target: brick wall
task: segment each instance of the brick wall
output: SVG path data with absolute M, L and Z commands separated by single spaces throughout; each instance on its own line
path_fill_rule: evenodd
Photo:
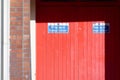
M 30 0 L 10 0 L 10 50 L 11 48 L 10 57 L 10 80 L 30 80 L 31 76 L 30 75 Z

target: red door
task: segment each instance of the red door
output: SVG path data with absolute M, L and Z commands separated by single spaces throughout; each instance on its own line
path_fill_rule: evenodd
M 51 28 L 53 29 L 53 31 L 52 33 L 50 29 L 49 31 L 49 24 L 52 24 L 50 23 L 37 23 L 36 34 L 37 42 L 36 40 L 37 50 L 36 48 L 37 54 L 37 71 L 36 69 L 37 75 L 37 80 L 105 80 L 105 38 L 104 32 L 98 32 L 100 31 L 95 32 L 93 29 L 95 23 L 101 23 L 99 22 L 68 22 L 67 25 L 66 32 L 63 28 L 63 31 L 55 31 L 55 28 Z M 65 24 L 65 23 L 59 23 L 61 24 Z M 51 23 L 54 24 L 58 24 L 56 23 Z

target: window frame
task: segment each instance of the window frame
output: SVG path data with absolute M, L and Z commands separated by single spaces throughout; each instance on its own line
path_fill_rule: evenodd
M 10 80 L 9 74 L 9 70 L 10 66 L 9 67 L 10 59 L 9 61 L 10 57 L 9 55 L 10 51 L 10 39 L 9 41 L 10 33 L 10 0 L 1 0 L 0 3 L 0 15 L 1 13 L 0 18 L 0 27 L 1 25 L 0 30 L 0 40 L 1 38 L 0 43 L 0 48 L 1 46 L 0 50 L 1 48 L 0 53 L 0 65 L 1 63 L 0 71 L 1 75 L 0 73 L 0 80 Z

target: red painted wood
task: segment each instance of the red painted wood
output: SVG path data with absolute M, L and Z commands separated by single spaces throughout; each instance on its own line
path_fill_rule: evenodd
M 104 21 L 108 23 L 110 23 L 110 33 L 104 35 L 105 37 L 105 45 L 103 45 L 105 48 L 106 49 L 102 51 L 105 51 L 105 80 L 120 80 L 120 61 L 119 63 L 120 55 L 120 50 L 119 45 L 120 47 L 120 40 L 119 42 L 120 36 L 119 38 L 120 33 L 120 29 L 119 25 L 120 21 L 120 2 L 67 2 L 69 3 L 61 2 L 63 3 L 55 2 L 40 2 L 40 0 L 37 0 L 36 5 L 36 21 L 37 23 L 48 22 L 79 22 L 96 21 Z M 96 39 L 98 36 L 96 35 L 91 35 L 91 33 L 88 37 L 88 40 L 90 37 L 95 38 L 95 40 L 89 42 L 89 46 L 91 43 L 94 49 L 96 46 L 94 43 Z M 58 80 L 58 74 L 57 76 L 58 69 L 55 68 L 55 72 L 56 73 L 52 73 L 52 79 L 57 80 Z M 67 75 L 68 80 L 70 80 L 71 76 L 71 69 L 68 65 L 67 67 L 67 71 L 68 71 L 66 75 Z M 81 77 L 85 78 L 87 77 L 83 77 L 82 72 L 84 71 L 84 66 L 83 65 L 79 65 L 79 67 L 83 68 L 83 70 L 80 70 L 79 68 L 79 77 Z M 93 54 L 90 55 L 95 55 L 96 51 L 97 50 L 92 50 L 92 52 L 90 48 L 88 48 L 88 53 L 89 51 Z M 71 58 L 69 54 L 67 57 L 68 62 L 70 59 L 71 61 Z M 55 67 L 57 67 L 58 64 L 56 60 L 55 62 Z M 82 53 L 84 51 L 82 51 L 78 49 L 78 51 Z M 83 55 L 85 54 L 79 54 L 79 57 Z M 96 63 L 92 61 L 90 63 L 94 64 Z M 97 56 L 96 56 L 90 58 L 97 58 Z M 81 63 L 81 64 L 85 62 L 83 61 L 79 62 Z M 58 57 L 52 56 L 56 59 Z M 70 38 L 69 37 L 68 44 L 70 40 Z M 82 48 L 79 46 L 78 44 L 78 48 Z M 71 63 L 69 62 L 67 63 L 71 65 Z M 51 44 L 52 50 L 53 48 Z M 79 39 L 81 39 L 80 36 Z M 53 58 L 52 61 L 54 61 Z M 74 63 L 77 64 L 77 63 L 78 62 Z M 77 71 L 76 69 L 75 73 Z M 93 70 L 92 70 L 93 72 L 95 71 Z M 54 38 L 57 39 L 59 38 Z M 69 50 L 68 53 L 70 52 Z M 54 64 L 54 63 L 50 63 L 53 64 Z M 85 45 L 87 45 L 86 43 Z M 92 78 L 94 78 L 93 76 Z M 54 75 L 55 74 L 55 77 Z M 76 76 L 77 78 L 77 75 Z
M 37 23 L 36 34 L 37 39 L 36 43 L 37 47 L 37 71 L 36 69 L 37 75 L 37 80 L 105 80 L 105 41 L 105 37 L 104 33 L 102 34 L 96 33 L 98 34 L 93 33 L 92 30 L 92 24 L 95 22 L 70 22 L 69 29 L 69 33 L 59 34 L 61 33 L 52 33 L 54 34 L 48 33 L 47 24 L 48 23 Z

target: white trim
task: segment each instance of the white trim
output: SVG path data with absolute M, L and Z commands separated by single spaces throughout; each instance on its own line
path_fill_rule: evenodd
M 10 33 L 10 0 L 3 0 L 3 19 L 4 17 L 3 22 L 3 26 L 4 28 L 3 27 L 4 31 L 3 35 L 4 33 L 4 37 L 3 46 L 4 44 L 3 51 L 4 51 L 3 56 L 3 72 L 4 70 L 3 75 L 3 80 L 10 80 L 9 72 L 10 64 L 9 66 L 10 61 L 9 63 L 10 59 L 9 61 L 10 57 L 10 39 L 9 41 Z
M 0 55 L 1 59 L 0 57 L 1 62 L 0 65 L 1 63 L 1 67 L 0 74 L 1 72 L 0 76 L 0 80 L 9 80 L 10 79 L 9 76 L 9 66 L 10 68 L 9 63 L 9 57 L 10 59 L 9 52 L 10 52 L 9 49 L 9 38 L 10 32 L 9 34 L 10 26 L 10 0 L 1 0 L 0 3 L 0 19 L 1 17 L 0 22 L 0 27 L 1 25 L 0 30 L 0 40 L 1 38 L 0 43 L 0 50 L 1 48 L 0 53 Z
M 31 20 L 30 22 L 30 26 L 31 40 L 31 72 L 32 80 L 36 80 L 36 24 L 35 20 Z
M 30 27 L 30 33 L 31 39 L 30 37 L 31 43 L 31 78 L 32 80 L 36 80 L 36 26 L 35 13 L 36 13 L 35 10 L 35 0 L 31 0 L 31 14 Z
M 1 5 L 1 0 L 0 1 L 0 80 L 1 80 L 1 73 L 2 75 L 1 68 L 1 41 L 2 37 L 1 36 L 1 8 L 2 10 Z

